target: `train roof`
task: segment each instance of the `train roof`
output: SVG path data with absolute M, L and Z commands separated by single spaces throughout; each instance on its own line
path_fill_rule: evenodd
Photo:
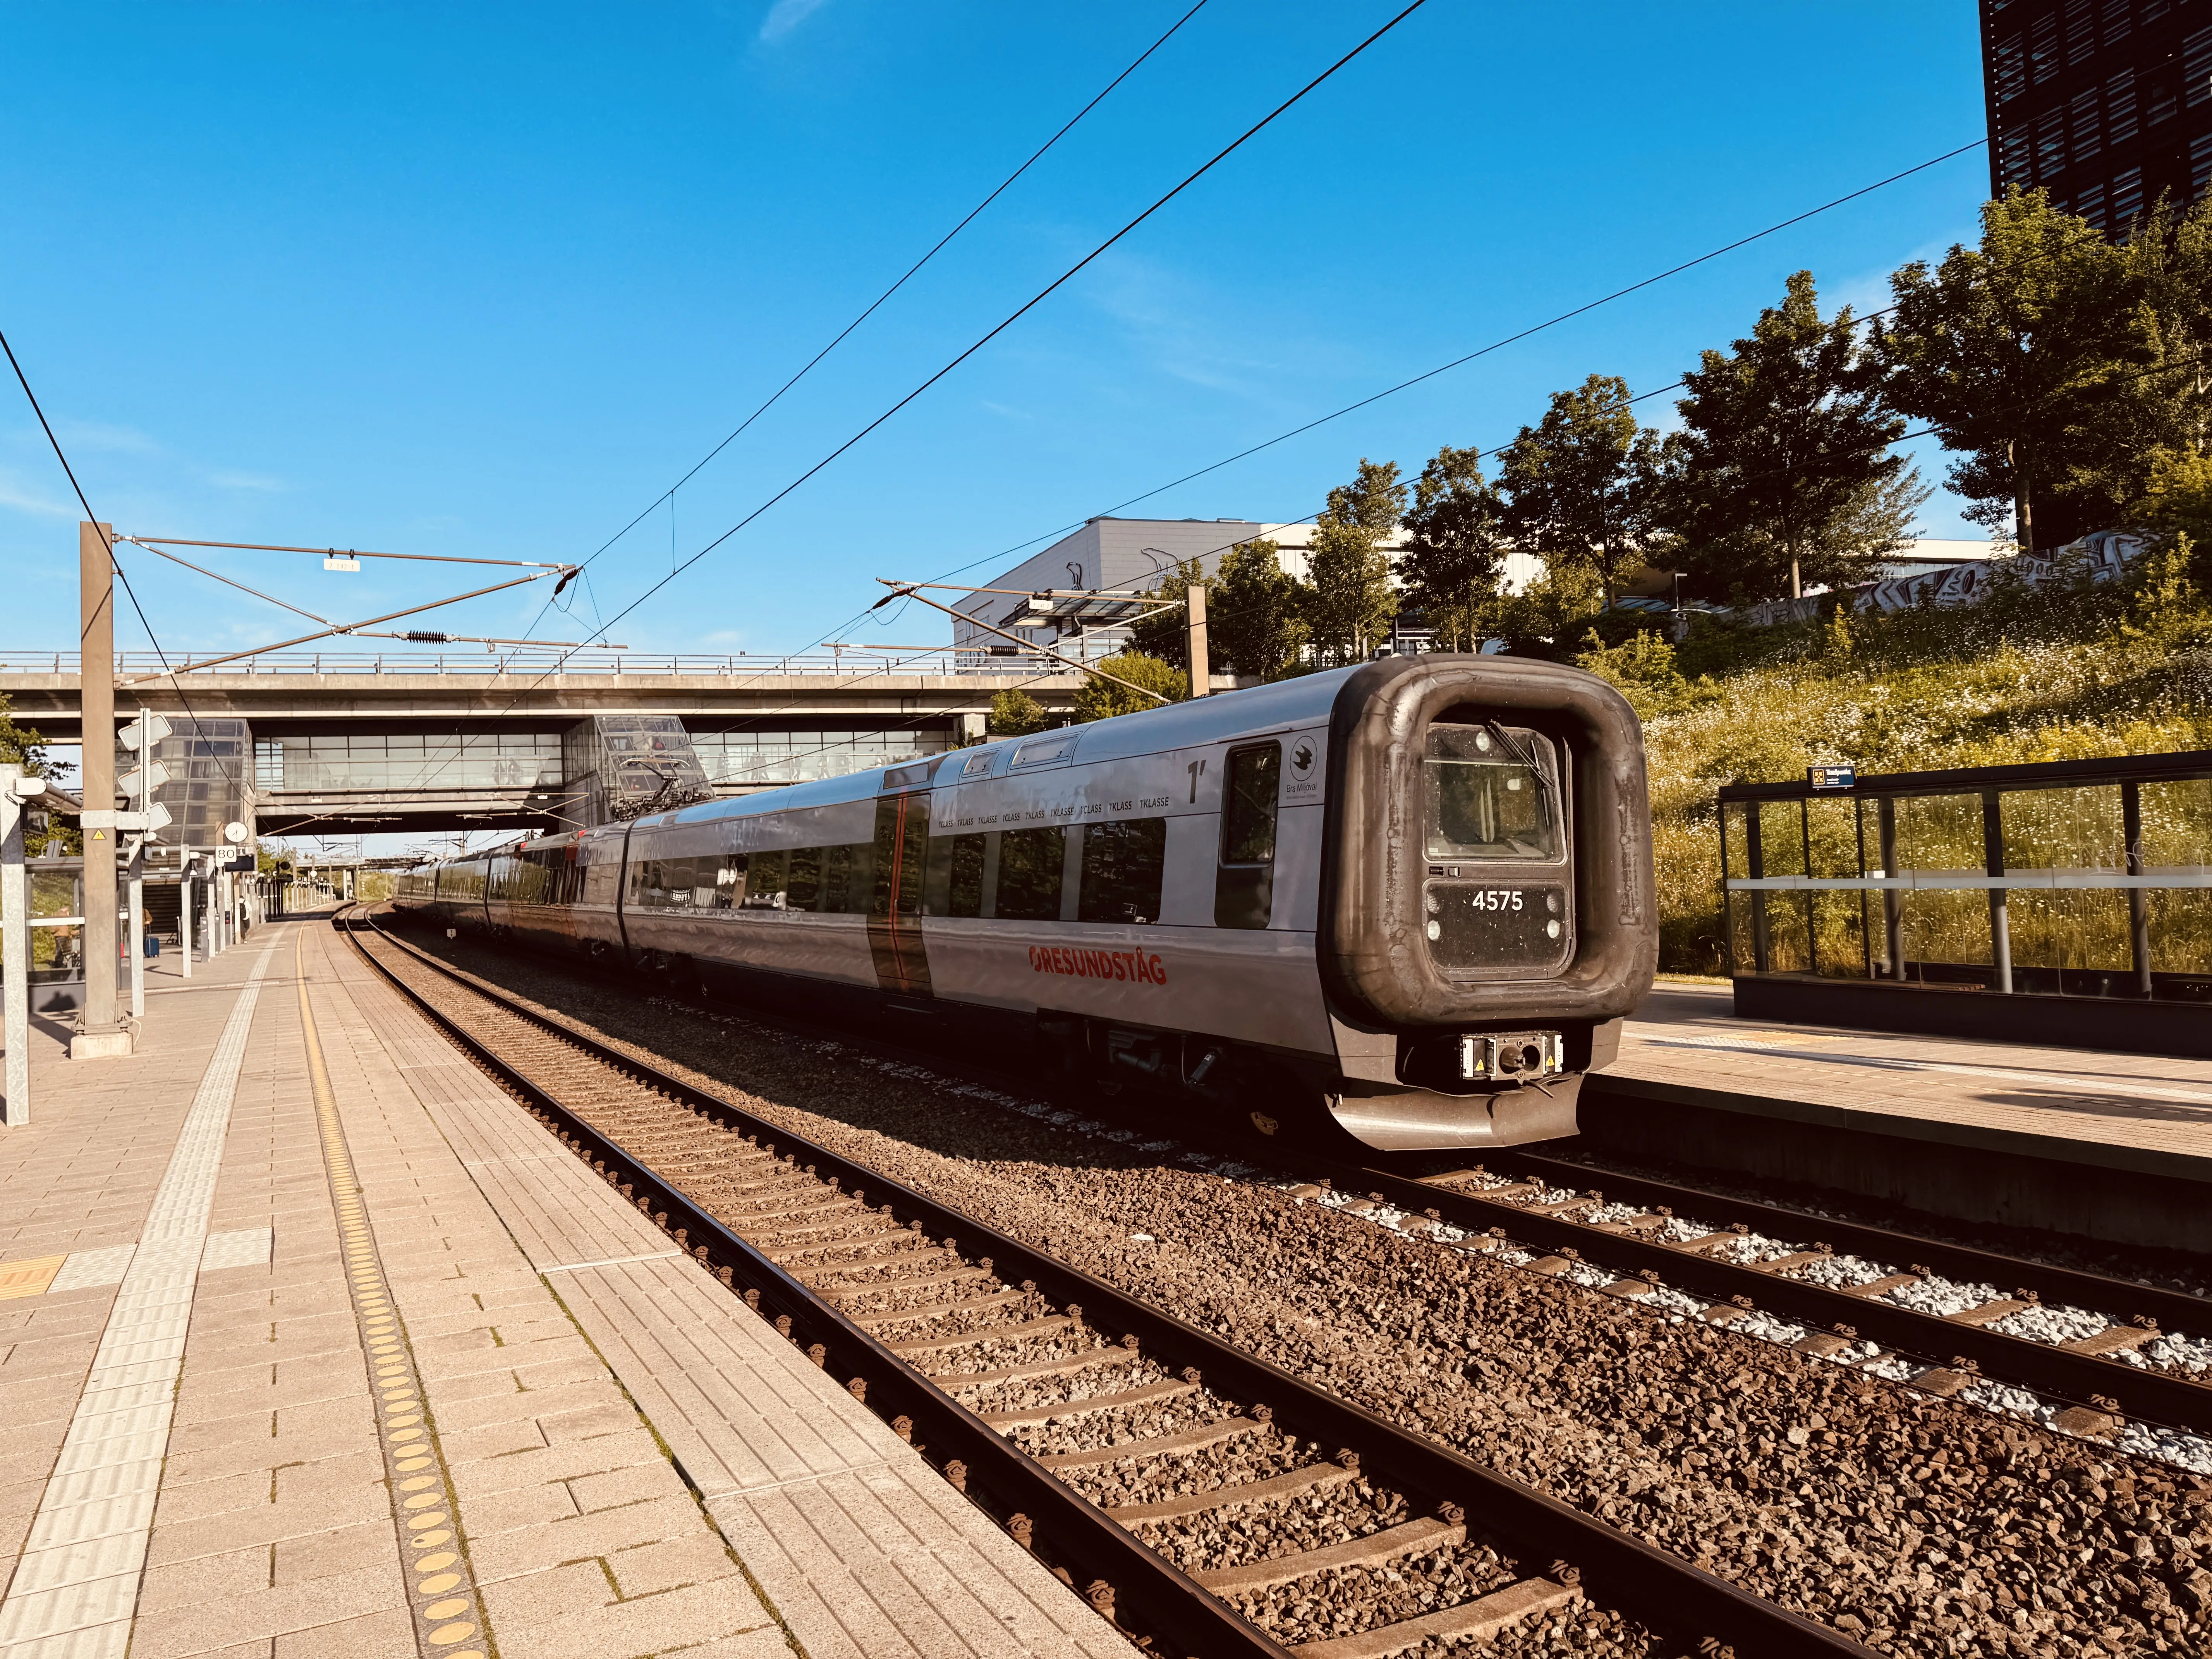
M 949 764 L 964 769 L 983 753 L 994 757 L 988 771 L 968 775 L 1003 776 L 1021 752 L 1049 742 L 1056 750 L 1040 764 L 1095 763 L 1285 731 L 1326 720 L 1341 686 L 1359 667 L 1358 664 L 1062 728 L 951 751 L 928 760 L 702 802 L 636 819 L 638 829 L 699 824 L 786 811 L 857 802 L 893 789 L 952 780 L 945 775 Z M 419 866 L 426 870 L 445 862 L 471 861 L 526 848 L 540 848 L 619 833 L 626 827 L 617 822 L 583 830 L 566 830 Z

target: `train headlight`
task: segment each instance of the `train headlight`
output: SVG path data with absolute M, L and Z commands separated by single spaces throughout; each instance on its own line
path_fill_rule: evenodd
M 1561 924 L 1556 920 L 1547 921 L 1546 931 L 1547 938 L 1557 939 L 1561 934 Z
M 1427 921 L 1425 928 L 1426 937 L 1433 942 L 1440 938 L 1442 930 L 1440 921 L 1432 919 Z

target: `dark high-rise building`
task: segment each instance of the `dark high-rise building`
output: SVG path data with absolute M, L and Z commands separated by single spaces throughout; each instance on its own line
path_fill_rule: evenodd
M 2166 192 L 2181 207 L 2204 191 L 2212 174 L 2212 0 L 1980 0 L 1992 190 L 1998 196 L 2010 185 L 2048 189 L 2055 205 L 2118 235 Z

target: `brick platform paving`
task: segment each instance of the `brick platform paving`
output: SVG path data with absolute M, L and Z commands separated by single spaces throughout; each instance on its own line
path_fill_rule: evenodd
M 1127 1653 L 1126 1643 L 876 1420 L 579 1164 L 360 965 L 324 925 L 276 925 L 152 998 L 137 1055 L 71 1065 L 40 1035 L 32 1122 L 0 1131 L 0 1560 L 13 1571 L 0 1612 L 0 1659 L 180 1659 L 185 1656 L 500 1654 L 506 1659 L 687 1654 L 698 1659 Z M 108 1386 L 142 1387 L 139 1349 L 120 1349 L 141 1305 L 190 1307 L 180 1370 L 162 1422 L 131 1419 L 132 1463 L 114 1455 Z M 298 1000 L 303 973 L 337 1136 L 361 1195 L 334 1196 Z M 185 1246 L 165 1217 L 213 1132 Z M 232 1087 L 217 1048 L 227 1022 L 244 1043 Z M 116 1468 L 150 1474 L 73 1474 L 88 1445 Z M 231 1018 L 255 967 L 264 974 L 250 1018 Z M 93 1478 L 145 1488 L 101 1497 L 84 1486 Z

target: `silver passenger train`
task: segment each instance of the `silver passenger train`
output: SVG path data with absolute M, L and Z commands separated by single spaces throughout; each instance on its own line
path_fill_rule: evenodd
M 1261 1129 L 1340 1127 L 1374 1148 L 1411 1149 L 1516 1144 L 1573 1133 L 1582 1077 L 1614 1058 L 1621 1021 L 1650 987 L 1658 947 L 1644 756 L 1637 717 L 1609 685 L 1575 669 L 1497 656 L 1393 659 L 943 754 L 907 765 L 698 805 L 424 866 L 398 879 L 396 908 L 642 973 L 688 996 L 794 1003 L 1032 1064 L 1166 1091 L 1199 1107 L 1248 1114 Z

